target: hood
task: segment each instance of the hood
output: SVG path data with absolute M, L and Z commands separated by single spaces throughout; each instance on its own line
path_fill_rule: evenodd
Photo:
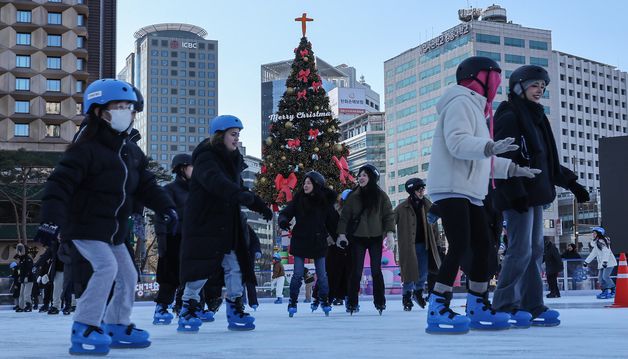
M 211 145 L 210 138 L 207 138 L 198 145 L 194 150 L 192 154 L 192 163 L 195 164 L 197 157 L 206 152 L 213 152 L 225 161 L 229 161 L 230 160 L 226 150 L 222 150 Z M 237 154 L 236 156 L 235 163 L 237 171 L 241 172 L 249 166 L 244 162 L 244 158 L 240 152 L 236 149 Z
M 461 96 L 467 98 L 473 102 L 478 108 L 481 113 L 484 113 L 484 108 L 485 108 L 487 99 L 485 97 L 478 93 L 465 87 L 459 85 L 455 85 L 446 90 L 445 92 L 441 97 L 436 106 L 438 113 L 441 114 L 452 101 L 457 98 Z

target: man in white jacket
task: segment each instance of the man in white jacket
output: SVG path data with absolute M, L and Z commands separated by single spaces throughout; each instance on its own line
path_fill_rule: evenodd
M 430 295 L 426 333 L 467 333 L 470 327 L 476 329 L 508 329 L 510 317 L 507 313 L 497 313 L 492 310 L 488 297 L 490 233 L 482 202 L 487 194 L 490 177 L 506 179 L 517 175 L 532 178 L 540 171 L 524 167 L 519 167 L 507 159 L 494 156 L 501 153 L 515 150 L 519 147 L 512 144 L 515 139 L 509 138 L 495 142 L 491 140 L 492 124 L 492 104 L 501 80 L 499 65 L 491 59 L 477 56 L 464 60 L 457 69 L 457 84 L 449 88 L 443 95 L 437 105 L 439 117 L 432 144 L 432 152 L 427 182 L 429 195 L 438 207 L 449 246 L 448 252 L 439 271 L 435 285 Z M 467 316 L 458 315 L 449 308 L 453 283 L 460 266 L 468 277 Z M 487 116 L 491 121 L 487 127 Z

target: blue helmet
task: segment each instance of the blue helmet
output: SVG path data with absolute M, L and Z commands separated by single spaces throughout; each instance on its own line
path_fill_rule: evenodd
M 346 201 L 347 198 L 352 191 L 351 189 L 345 189 L 341 194 L 341 200 Z
M 15 262 L 11 262 L 9 266 L 11 270 L 12 269 L 14 268 L 17 267 L 17 263 Z
M 241 120 L 237 117 L 232 115 L 220 115 L 211 120 L 210 135 L 212 135 L 218 131 L 225 131 L 230 128 L 236 128 L 243 129 L 243 125 Z
M 279 253 L 275 253 L 274 255 L 273 253 L 273 260 L 279 260 L 280 262 L 281 258 L 281 255 Z
M 83 113 L 86 114 L 90 112 L 95 104 L 103 106 L 112 101 L 128 101 L 134 104 L 134 110 L 138 112 L 142 111 L 143 109 L 144 102 L 140 92 L 133 86 L 126 82 L 115 79 L 99 79 L 90 84 L 85 91 L 83 99 Z
M 592 227 L 592 231 L 598 232 L 600 235 L 604 236 L 605 234 L 605 229 L 602 227 Z

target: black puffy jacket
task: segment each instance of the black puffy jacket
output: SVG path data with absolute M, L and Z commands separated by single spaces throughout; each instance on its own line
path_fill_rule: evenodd
M 169 208 L 174 208 L 174 204 L 157 183 L 154 175 L 147 170 L 148 160 L 139 147 L 127 137 L 126 133 L 120 134 L 112 130 L 101 120 L 95 136 L 89 140 L 74 144 L 68 148 L 47 181 L 42 199 L 41 221 L 60 225 L 62 240 L 82 239 L 103 241 L 113 245 L 123 244 L 129 232 L 129 219 L 134 201 L 140 201 L 157 213 L 163 213 Z
M 175 237 L 180 238 L 184 219 L 185 206 L 189 195 L 189 182 L 180 176 L 177 176 L 173 182 L 167 184 L 163 187 L 170 199 L 174 202 L 177 214 L 179 218 L 179 223 Z M 155 230 L 158 241 L 158 247 L 160 255 L 166 252 L 165 244 L 168 236 L 173 235 L 168 229 L 166 224 L 161 216 L 156 216 L 155 221 Z

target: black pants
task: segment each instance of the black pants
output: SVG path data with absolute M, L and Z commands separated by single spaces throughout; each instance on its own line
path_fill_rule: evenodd
M 489 270 L 490 236 L 487 219 L 483 207 L 471 204 L 469 200 L 460 198 L 448 198 L 437 202 L 440 210 L 444 229 L 449 244 L 449 248 L 436 279 L 437 282 L 451 287 L 455 280 L 459 267 L 461 267 L 469 279 L 475 282 L 489 282 Z
M 46 284 L 42 285 L 43 293 L 44 291 L 43 300 L 43 305 L 50 305 L 52 301 L 53 289 L 53 285 L 52 281 L 51 281 Z
M 179 260 L 181 235 L 172 236 L 168 235 L 167 238 L 166 251 L 165 255 L 159 257 L 158 262 L 156 280 L 159 285 L 159 291 L 154 302 L 158 303 L 168 305 L 174 301 L 176 292 L 180 284 L 179 281 Z
M 547 281 L 550 293 L 559 294 L 560 292 L 557 279 L 558 277 L 558 273 L 554 273 L 550 274 L 549 273 L 545 276 L 547 276 Z
M 381 267 L 383 236 L 378 236 L 374 237 L 353 237 L 351 241 L 351 249 L 353 261 L 353 265 L 349 287 L 348 300 L 350 305 L 357 305 L 358 301 L 358 294 L 363 271 L 365 254 L 368 249 L 371 265 L 371 274 L 373 281 L 373 293 L 375 305 L 384 305 L 386 301 L 384 294 L 385 287 Z
M 328 252 L 326 258 L 326 270 L 328 278 L 329 290 L 329 297 L 330 301 L 337 299 L 344 300 L 347 295 L 351 272 L 353 267 L 351 252 L 351 248 L 342 249 L 333 245 L 328 248 Z

